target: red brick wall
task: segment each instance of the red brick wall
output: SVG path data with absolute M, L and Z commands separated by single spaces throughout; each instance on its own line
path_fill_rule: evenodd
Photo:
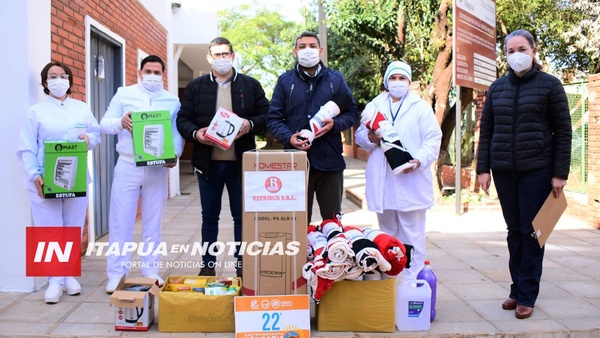
M 587 194 L 587 203 L 575 202 L 569 202 L 568 212 L 576 216 L 585 218 L 589 225 L 596 228 L 600 228 L 600 137 L 600 74 L 597 74 L 588 76 L 588 105 L 589 109 L 588 140 L 588 184 L 586 188 Z
M 473 190 L 477 181 L 477 177 L 476 176 L 473 168 L 463 168 L 461 174 L 461 189 L 466 189 Z M 451 165 L 443 165 L 442 170 L 442 183 L 446 186 L 450 186 L 454 187 L 456 178 L 455 177 L 455 166 Z
M 126 66 L 125 85 L 137 83 L 137 66 L 138 49 L 157 55 L 166 61 L 167 51 L 167 30 L 136 0 L 105 1 L 101 0 L 51 0 L 51 56 L 52 60 L 63 62 L 71 68 L 73 75 L 72 97 L 79 100 L 85 101 L 86 94 L 85 81 L 86 72 L 85 35 L 85 16 L 88 15 L 116 34 L 126 40 L 125 60 Z M 82 251 L 86 250 L 88 241 L 87 234 L 88 223 L 86 218 L 82 241 Z
M 85 16 L 88 15 L 106 27 L 126 40 L 126 74 L 125 85 L 137 83 L 137 52 L 138 48 L 148 53 L 157 55 L 166 61 L 167 49 L 167 31 L 146 9 L 142 4 L 135 0 L 106 1 L 98 0 L 52 0 L 51 19 L 52 59 L 63 62 L 70 67 L 74 75 L 74 83 L 71 89 L 73 98 L 83 100 L 85 99 L 85 66 L 86 62 L 85 47 Z

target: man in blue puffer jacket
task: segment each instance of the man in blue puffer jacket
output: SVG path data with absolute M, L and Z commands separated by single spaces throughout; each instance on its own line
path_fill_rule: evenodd
M 298 61 L 295 67 L 280 76 L 274 90 L 268 115 L 268 128 L 275 138 L 288 149 L 294 148 L 306 151 L 310 164 L 308 191 L 308 222 L 311 222 L 313 200 L 316 193 L 322 219 L 331 219 L 341 208 L 343 189 L 343 171 L 346 166 L 343 154 L 341 132 L 353 126 L 358 120 L 357 107 L 349 88 L 342 74 L 326 67 L 320 60 L 322 49 L 317 35 L 311 32 L 303 32 L 296 39 L 293 52 Z M 349 101 L 336 117 L 323 119 L 323 127 L 316 133 L 313 143 L 302 137 L 300 131 L 309 128 L 309 120 L 329 101 L 338 101 L 341 97 Z

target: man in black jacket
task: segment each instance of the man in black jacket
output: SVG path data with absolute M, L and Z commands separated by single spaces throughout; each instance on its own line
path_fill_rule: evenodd
M 182 103 L 177 120 L 177 127 L 182 137 L 194 144 L 192 164 L 197 175 L 202 209 L 202 245 L 208 249 L 217 241 L 223 187 L 227 187 L 231 212 L 234 223 L 234 239 L 237 244 L 241 242 L 242 203 L 241 162 L 243 152 L 256 148 L 255 135 L 262 134 L 266 131 L 266 120 L 269 107 L 269 102 L 260 83 L 256 80 L 246 75 L 238 73 L 232 66 L 235 56 L 231 43 L 223 37 L 218 37 L 210 41 L 207 58 L 212 67 L 212 72 L 191 81 L 186 88 L 182 99 Z M 244 120 L 234 143 L 225 151 L 206 138 L 205 134 L 216 112 L 220 107 L 233 112 Z M 202 268 L 199 275 L 215 276 L 216 258 L 209 249 L 203 257 Z M 238 245 L 234 255 L 237 259 L 236 270 L 237 277 L 241 277 L 241 258 Z

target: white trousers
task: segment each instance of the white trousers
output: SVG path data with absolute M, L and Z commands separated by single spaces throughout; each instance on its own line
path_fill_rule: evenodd
M 122 253 L 125 242 L 132 242 L 138 204 L 138 199 L 141 199 L 142 233 L 141 238 L 136 240 L 139 250 L 143 243 L 140 265 L 143 276 L 158 274 L 160 263 L 160 257 L 151 254 L 158 246 L 161 241 L 161 224 L 164 207 L 167 199 L 167 182 L 168 168 L 160 166 L 144 167 L 137 167 L 133 164 L 122 160 L 118 160 L 115 169 L 111 192 L 109 215 L 109 249 L 118 244 L 119 252 Z M 131 265 L 131 251 L 124 254 L 107 255 L 107 275 L 109 279 L 119 278 L 128 273 Z
M 34 226 L 69 226 L 80 227 L 81 234 L 83 231 L 88 204 L 88 197 L 65 198 L 49 199 L 44 199 L 39 196 L 37 192 L 29 191 L 32 215 Z M 53 283 L 64 284 L 64 277 L 48 277 L 49 283 Z
M 404 269 L 400 277 L 406 279 L 416 279 L 419 272 L 424 266 L 424 262 L 426 257 L 426 242 L 425 237 L 426 215 L 426 209 L 404 212 L 393 210 L 384 210 L 383 214 L 377 213 L 377 216 L 380 230 L 398 239 L 404 244 L 409 244 L 413 246 L 414 250 L 410 269 Z

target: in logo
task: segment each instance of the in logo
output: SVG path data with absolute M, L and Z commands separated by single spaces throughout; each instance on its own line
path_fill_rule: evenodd
M 282 182 L 279 178 L 274 176 L 269 176 L 265 181 L 265 188 L 268 192 L 273 193 L 277 193 L 282 187 Z
M 45 276 L 81 276 L 81 232 L 80 227 L 26 227 L 26 276 L 34 277 Z
M 140 118 L 142 119 L 140 120 L 147 120 L 148 118 L 148 117 L 147 113 L 142 113 Z
M 55 151 L 59 152 L 62 151 L 63 146 L 61 145 L 63 144 L 56 144 L 55 147 Z

